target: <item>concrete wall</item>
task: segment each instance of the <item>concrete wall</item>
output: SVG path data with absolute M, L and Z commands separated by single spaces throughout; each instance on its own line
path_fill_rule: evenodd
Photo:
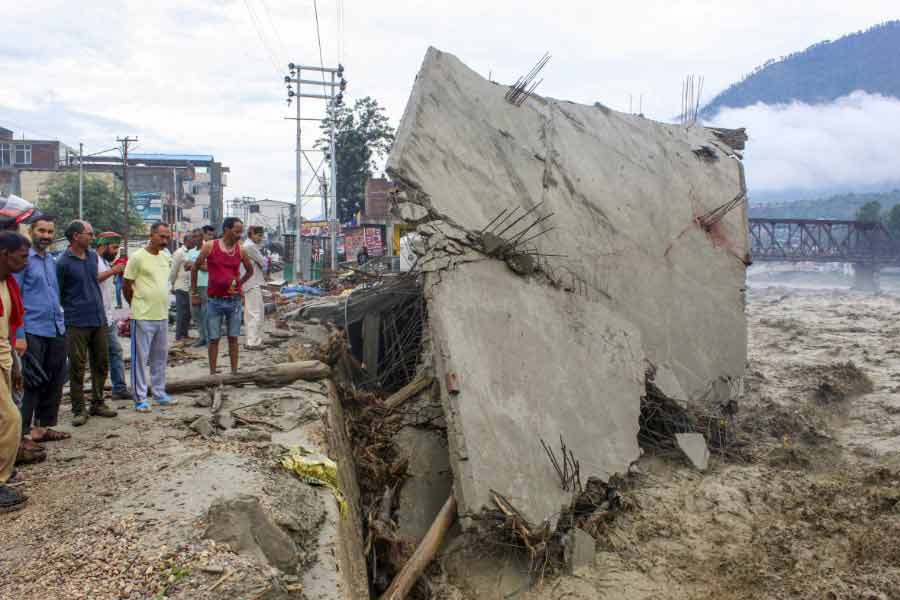
M 745 203 L 706 230 L 697 218 L 744 193 L 742 165 L 729 148 L 705 128 L 669 125 L 610 110 L 533 96 L 517 107 L 503 98 L 508 88 L 484 79 L 452 56 L 432 48 L 428 51 L 400 125 L 386 169 L 407 203 L 397 207 L 420 231 L 419 268 L 427 273 L 426 291 L 460 512 L 475 512 L 490 503 L 490 489 L 505 495 L 534 523 L 553 518 L 566 498 L 539 440 L 556 445 L 561 434 L 581 463 L 583 476 L 622 473 L 638 455 L 636 437 L 644 374 L 650 364 L 665 374 L 686 401 L 705 402 L 728 399 L 730 382 L 742 378 L 747 355 L 743 292 L 748 244 Z M 538 217 L 548 219 L 530 234 L 554 227 L 522 248 L 545 255 L 535 273 L 521 277 L 487 251 L 481 231 L 503 210 L 532 213 L 500 236 L 509 239 Z
M 657 366 L 669 366 L 691 400 L 703 397 L 720 377 L 741 378 L 746 356 L 746 324 L 744 314 L 744 259 L 748 249 L 745 204 L 727 214 L 711 236 L 696 225 L 694 218 L 736 197 L 742 186 L 741 164 L 711 132 L 701 127 L 684 128 L 606 109 L 533 96 L 519 108 L 503 99 L 507 88 L 482 78 L 451 55 L 430 48 L 405 113 L 387 166 L 392 178 L 406 181 L 424 191 L 436 213 L 467 230 L 479 231 L 503 209 L 540 207 L 534 215 L 554 214 L 549 222 L 557 229 L 534 241 L 538 251 L 566 256 L 549 261 L 554 278 L 621 313 L 641 330 L 646 357 Z M 717 160 L 708 163 L 693 153 L 703 145 L 712 148 Z
M 623 473 L 639 453 L 636 436 L 644 376 L 640 335 L 636 328 L 601 304 L 516 276 L 500 261 L 485 260 L 429 276 L 428 308 L 434 332 L 437 371 L 455 374 L 460 392 L 449 390 L 445 376 L 440 377 L 450 450 L 461 513 L 474 512 L 491 504 L 491 489 L 506 495 L 534 525 L 554 516 L 569 499 L 540 442 L 558 449 L 560 435 L 581 463 L 582 474 L 607 478 L 615 472 Z

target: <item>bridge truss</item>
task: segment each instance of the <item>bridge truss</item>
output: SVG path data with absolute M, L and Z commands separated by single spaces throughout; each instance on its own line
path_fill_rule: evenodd
M 750 251 L 753 262 L 836 262 L 881 264 L 897 262 L 900 255 L 900 247 L 881 222 L 868 222 L 845 220 L 787 219 L 754 218 L 749 220 Z

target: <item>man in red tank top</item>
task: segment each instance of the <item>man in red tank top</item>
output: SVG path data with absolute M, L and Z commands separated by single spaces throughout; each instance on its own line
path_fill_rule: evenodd
M 226 324 L 231 372 L 238 373 L 238 338 L 240 334 L 242 309 L 242 286 L 253 273 L 253 265 L 251 260 L 241 252 L 240 240 L 243 229 L 243 222 L 235 217 L 227 217 L 223 223 L 223 235 L 221 239 L 205 242 L 195 262 L 195 268 L 191 272 L 191 296 L 198 296 L 197 277 L 200 267 L 205 264 L 208 277 L 207 329 L 209 366 L 211 375 L 217 373 L 218 346 L 223 320 Z M 241 263 L 245 270 L 244 276 L 240 275 Z

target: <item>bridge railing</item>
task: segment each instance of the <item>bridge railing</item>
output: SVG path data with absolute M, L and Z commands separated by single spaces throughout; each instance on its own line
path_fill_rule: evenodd
M 755 218 L 749 220 L 749 236 L 751 259 L 756 262 L 866 262 L 877 263 L 900 262 L 900 242 L 894 239 L 882 223 L 845 220 L 781 219 Z

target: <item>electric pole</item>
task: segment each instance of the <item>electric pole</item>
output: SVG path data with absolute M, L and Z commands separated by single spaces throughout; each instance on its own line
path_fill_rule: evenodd
M 83 143 L 79 143 L 79 193 L 78 197 L 79 201 L 78 208 L 78 216 L 79 220 L 83 220 L 83 188 L 84 180 L 83 157 L 84 159 L 83 150 Z
M 328 107 L 332 116 L 330 137 L 331 187 L 333 199 L 336 199 L 336 184 L 335 109 L 343 103 L 343 92 L 347 83 L 343 76 L 344 68 L 340 64 L 336 68 L 320 66 L 307 66 L 290 63 L 288 67 L 289 73 L 284 79 L 288 92 L 288 106 L 296 98 L 296 183 L 296 240 L 294 256 L 294 275 L 299 281 L 305 271 L 301 261 L 302 203 L 305 193 L 302 184 L 302 164 L 305 153 L 301 141 L 301 121 L 322 121 L 314 118 L 301 118 L 301 98 L 321 99 L 328 101 Z M 329 222 L 331 245 L 331 268 L 336 269 L 336 202 L 333 200 Z M 321 80 L 303 79 L 303 71 L 321 73 Z M 320 86 L 319 93 L 301 92 L 301 84 L 309 86 Z M 310 183 L 318 178 L 318 168 L 314 168 L 314 177 Z M 325 73 L 330 74 L 330 81 L 326 81 Z
M 124 223 L 122 235 L 123 235 L 124 256 L 128 257 L 129 223 L 128 213 L 129 211 L 129 205 L 128 168 L 128 147 L 129 143 L 138 141 L 138 138 L 132 138 L 127 136 L 124 138 L 117 138 L 116 141 L 122 143 L 123 165 L 123 211 Z

